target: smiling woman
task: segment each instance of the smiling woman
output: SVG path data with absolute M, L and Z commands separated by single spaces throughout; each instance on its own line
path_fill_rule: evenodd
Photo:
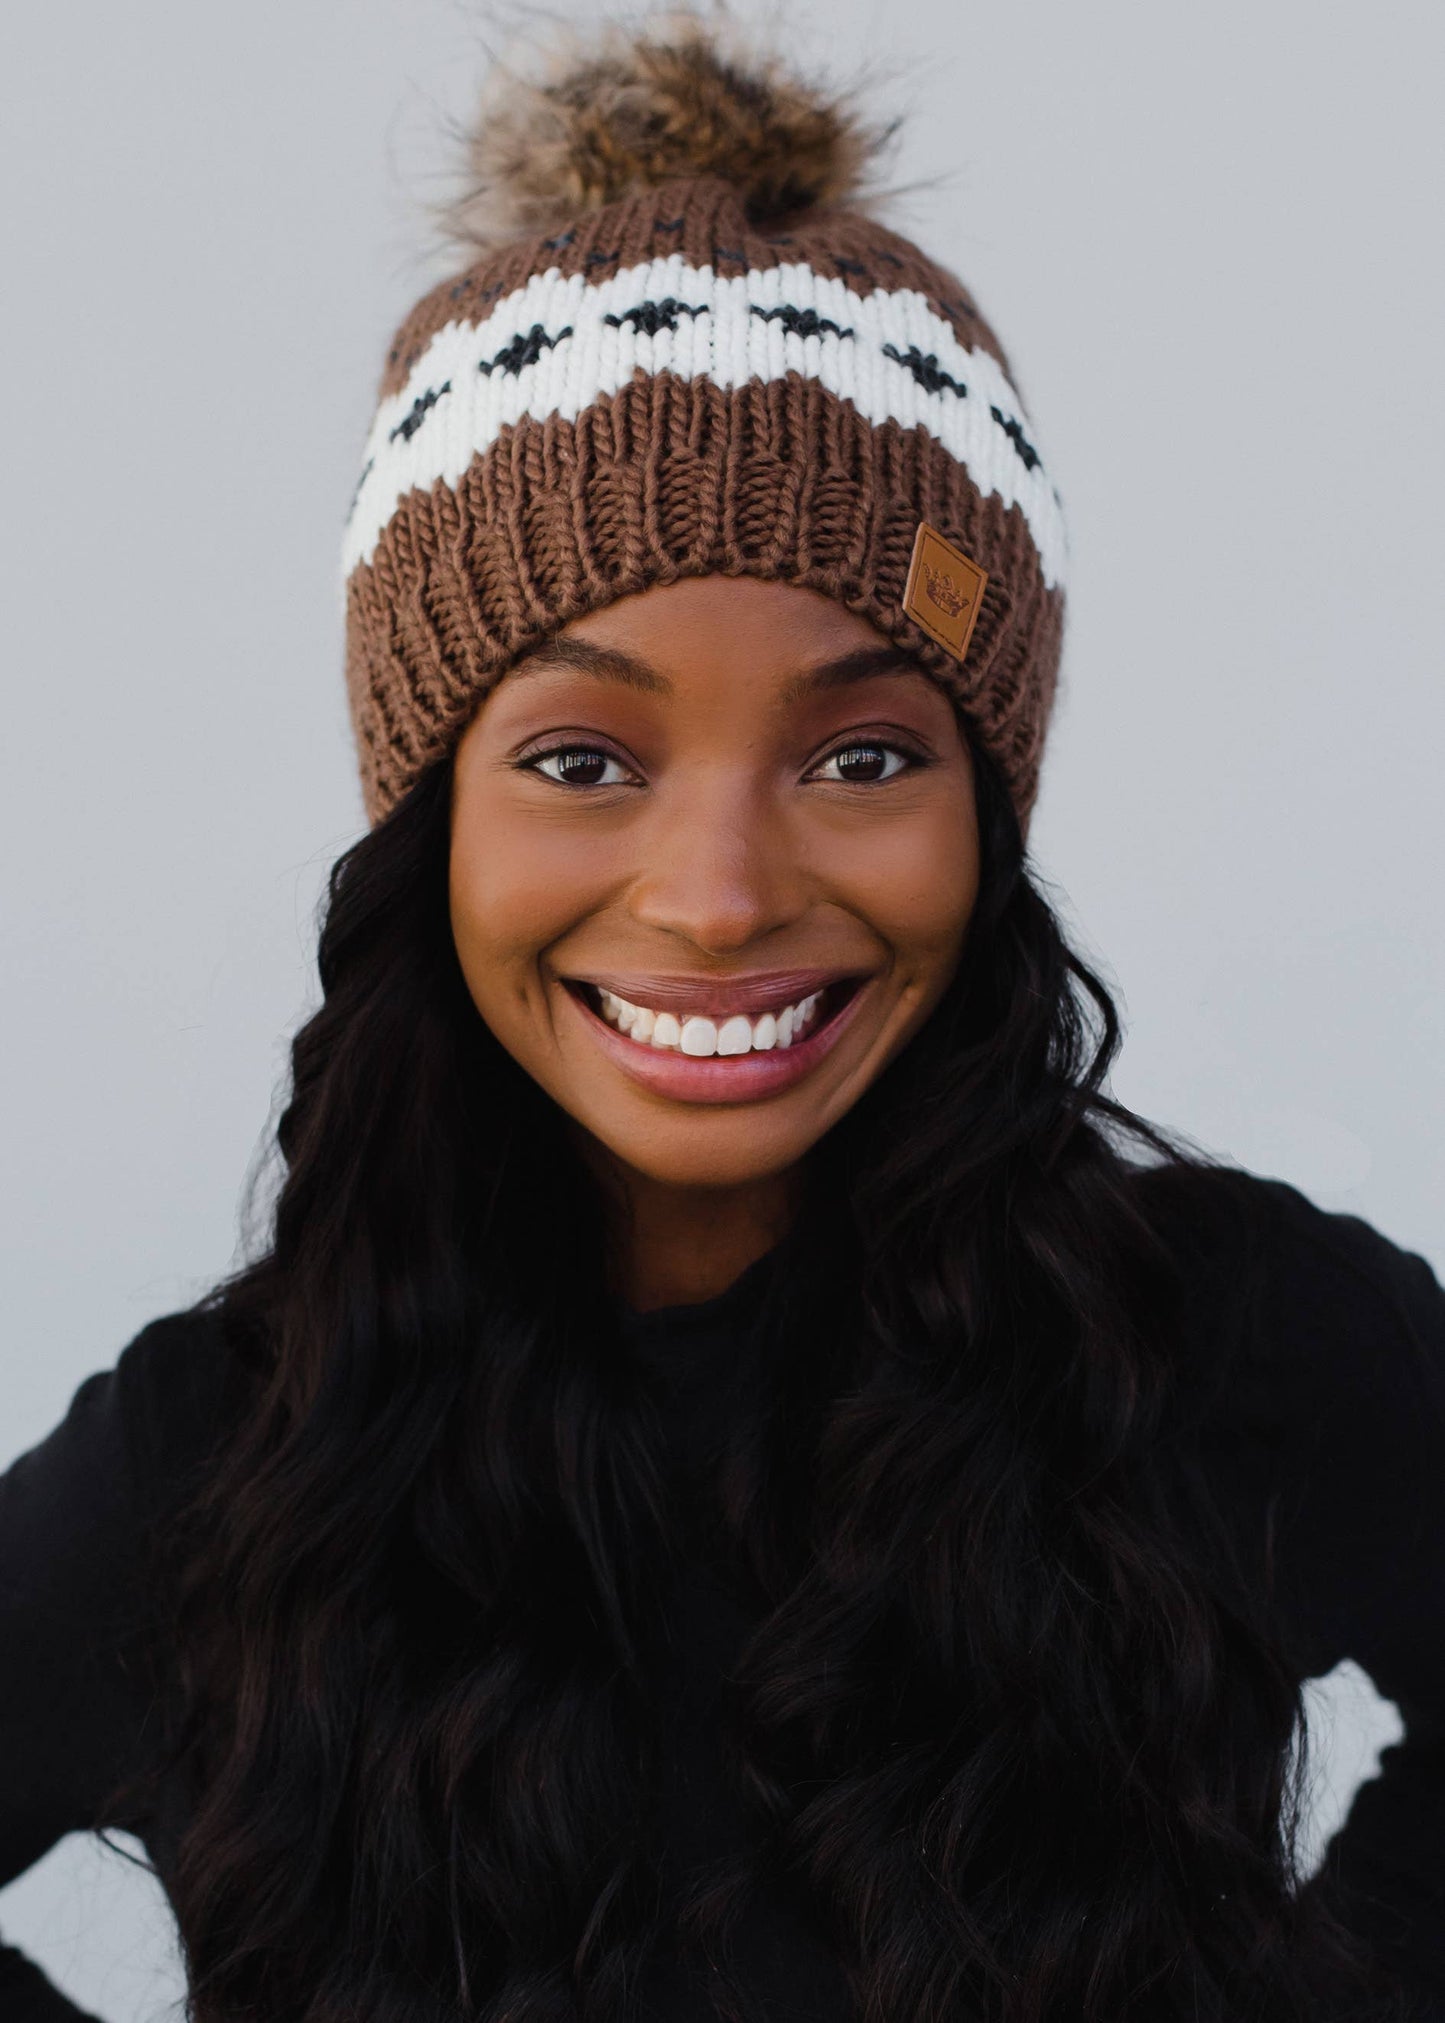
M 686 15 L 563 50 L 530 85 L 501 71 L 486 95 L 454 227 L 466 264 L 414 307 L 389 350 L 345 542 L 347 681 L 369 827 L 333 868 L 317 959 L 323 1002 L 297 1033 L 277 1142 L 283 1173 L 263 1253 L 85 1382 L 62 1425 L 0 1480 L 1 1881 L 74 1826 L 122 1825 L 142 1839 L 176 1911 L 194 2023 L 757 2023 L 1441 2023 L 1445 2016 L 1445 1294 L 1424 1260 L 1280 1183 L 1212 1162 L 1105 1093 L 1120 1030 L 1110 992 L 1068 945 L 1026 854 L 1062 639 L 1062 506 L 999 341 L 958 279 L 871 215 L 861 181 L 878 140 L 850 106 Z M 1405 1733 L 1313 1875 L 1300 1862 L 1305 1682 L 1350 1657 L 1402 1710 Z M 69 2006 L 0 1949 L 3 2013 L 39 2023 Z

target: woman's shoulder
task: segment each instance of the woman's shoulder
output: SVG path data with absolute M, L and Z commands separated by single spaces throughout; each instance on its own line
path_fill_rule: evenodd
M 1340 1579 L 1354 1571 L 1378 1594 L 1429 1572 L 1433 1595 L 1445 1588 L 1445 1295 L 1431 1262 L 1357 1213 L 1323 1207 L 1289 1182 L 1227 1166 L 1140 1172 L 1140 1195 L 1182 1269 L 1181 1337 L 1204 1451 L 1233 1490 L 1255 1486 L 1275 1503 L 1282 1523 L 1312 1563 L 1331 1563 Z
M 1292 1333 L 1305 1325 L 1328 1340 L 1362 1321 L 1439 1350 L 1445 1319 L 1445 1293 L 1429 1261 L 1353 1210 L 1326 1209 L 1293 1183 L 1228 1164 L 1191 1162 L 1136 1168 L 1133 1177 L 1137 1198 L 1189 1281 L 1211 1285 L 1216 1295 L 1256 1308 L 1257 1318 L 1287 1325 Z
M 162 1315 L 144 1326 L 122 1350 L 112 1372 L 102 1373 L 101 1382 L 110 1384 L 143 1505 L 153 1507 L 179 1492 L 224 1439 L 255 1379 L 248 1359 L 240 1352 L 219 1306 L 199 1306 Z
M 65 1570 L 97 1599 L 133 1560 L 143 1528 L 183 1498 L 227 1427 L 248 1380 L 243 1362 L 232 1350 L 219 1312 L 197 1308 L 161 1315 L 132 1335 L 111 1365 L 94 1370 L 77 1384 L 65 1411 L 47 1435 L 0 1472 L 0 1549 L 4 1586 L 28 1586 L 27 1568 L 54 1584 Z
M 152 1585 L 151 1544 L 165 1529 L 165 1517 L 203 1477 L 204 1458 L 222 1429 L 239 1370 L 216 1314 L 195 1311 L 163 1315 L 134 1334 L 112 1363 L 85 1376 L 48 1434 L 0 1471 L 0 1740 L 7 1782 L 0 1843 L 0 1880 L 18 1873 L 67 1831 L 95 1825 L 118 1780 L 134 1766 L 152 1731 L 150 1654 L 165 1647 L 166 1612 Z
M 1440 1660 L 1419 1645 L 1445 1609 L 1445 1293 L 1429 1261 L 1358 1213 L 1326 1208 L 1289 1182 L 1226 1165 L 1139 1170 L 1139 1198 L 1178 1265 L 1181 1294 L 1177 1348 L 1188 1448 L 1240 1536 L 1268 1553 L 1279 1603 L 1323 1671 L 1345 1653 L 1364 1663 L 1377 1684 L 1427 1679 L 1438 1698 Z

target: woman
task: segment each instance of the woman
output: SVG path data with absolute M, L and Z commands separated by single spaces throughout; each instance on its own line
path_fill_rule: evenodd
M 196 2023 L 850 2016 L 891 2023 L 1445 2017 L 1444 1294 L 1424 1260 L 1282 1184 L 1209 1162 L 1103 1093 L 1119 1030 L 1108 992 L 1066 945 L 1024 859 L 1062 636 L 1064 544 L 1059 500 L 998 341 L 959 282 L 869 213 L 861 181 L 880 139 L 853 111 L 685 18 L 575 51 L 537 86 L 493 85 L 452 224 L 468 262 L 414 308 L 392 347 L 346 535 L 348 682 L 370 830 L 335 866 L 318 958 L 325 1001 L 295 1039 L 274 1226 L 265 1254 L 188 1311 L 153 1322 L 0 1483 L 5 1877 L 75 1827 L 122 1826 L 142 1838 L 176 1910 Z M 1313 1877 L 1300 1874 L 1301 1683 L 1349 1655 L 1401 1706 L 1407 1732 Z M 12 1953 L 7 2018 L 75 2013 Z

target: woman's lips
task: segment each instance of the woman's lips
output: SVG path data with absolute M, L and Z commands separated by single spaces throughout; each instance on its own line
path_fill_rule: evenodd
M 718 1019 L 736 1013 L 754 1017 L 770 1010 L 779 1014 L 783 1007 L 847 981 L 858 982 L 866 972 L 840 967 L 743 973 L 711 981 L 695 976 L 669 976 L 596 972 L 564 978 L 569 985 L 589 985 L 656 1012 L 668 1011 L 680 1017 L 688 1012 Z
M 629 1039 L 596 1012 L 577 989 L 563 985 L 565 995 L 601 1049 L 641 1086 L 683 1102 L 736 1103 L 755 1101 L 779 1093 L 804 1078 L 832 1050 L 852 1022 L 857 1008 L 873 979 L 862 978 L 843 1004 L 790 1047 L 729 1056 L 695 1057 Z

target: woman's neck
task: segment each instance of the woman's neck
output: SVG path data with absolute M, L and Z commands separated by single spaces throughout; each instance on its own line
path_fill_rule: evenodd
M 635 1311 L 705 1301 L 726 1290 L 746 1268 L 782 1240 L 793 1222 L 801 1196 L 802 1167 L 735 1186 L 704 1187 L 672 1185 L 618 1164 L 596 1147 L 591 1158 L 595 1168 L 607 1161 L 607 1196 L 614 1203 L 612 1251 L 615 1291 Z

